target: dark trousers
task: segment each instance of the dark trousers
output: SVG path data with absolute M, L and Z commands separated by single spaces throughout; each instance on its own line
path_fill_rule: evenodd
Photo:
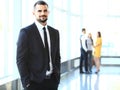
M 92 68 L 92 61 L 93 57 L 92 54 L 92 50 L 90 51 L 88 51 L 88 65 L 89 71 L 93 71 L 91 70 Z
M 37 83 L 32 81 L 31 82 L 30 86 L 26 88 L 23 89 L 26 90 L 58 90 L 58 83 L 56 83 L 56 81 L 52 78 L 48 79 L 44 79 L 41 83 Z
M 80 62 L 80 72 L 84 71 L 83 70 L 83 61 L 84 63 L 86 73 L 88 70 L 88 57 L 87 52 L 83 49 L 81 49 L 81 53 Z

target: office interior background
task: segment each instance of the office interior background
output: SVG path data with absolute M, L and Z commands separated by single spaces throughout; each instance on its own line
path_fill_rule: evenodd
M 107 58 L 105 57 L 110 58 L 114 57 L 119 58 L 120 56 L 120 52 L 119 54 L 120 48 L 120 41 L 119 43 L 120 35 L 120 1 L 118 0 L 46 0 L 44 1 L 48 2 L 50 12 L 48 20 L 48 24 L 54 27 L 59 30 L 60 34 L 60 41 L 61 59 L 61 63 L 63 68 L 61 72 L 65 72 L 71 69 L 71 67 L 78 67 L 79 65 L 80 49 L 80 36 L 82 28 L 86 28 L 87 32 L 91 32 L 93 36 L 93 39 L 96 39 L 97 31 L 100 31 L 102 35 L 103 42 L 102 49 L 102 57 Z M 16 46 L 19 33 L 20 29 L 34 22 L 34 16 L 32 15 L 33 5 L 37 0 L 3 0 L 0 4 L 0 85 L 2 85 L 10 81 L 15 80 L 19 78 L 19 76 L 16 64 Z M 113 64 L 117 65 L 120 64 L 120 60 L 119 59 L 115 61 L 112 58 L 107 61 L 101 63 L 110 65 Z

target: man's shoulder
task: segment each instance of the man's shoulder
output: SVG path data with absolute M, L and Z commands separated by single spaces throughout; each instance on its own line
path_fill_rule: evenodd
M 58 30 L 53 27 L 49 25 L 48 25 L 48 29 L 53 30 Z
M 53 27 L 48 25 L 48 29 L 53 32 L 59 33 L 59 30 Z
M 21 28 L 20 32 L 21 31 L 22 32 L 31 33 L 37 29 L 37 27 L 34 22 L 33 24 L 31 24 L 25 27 Z
M 25 27 L 24 27 L 20 29 L 28 30 L 35 27 L 36 26 L 34 22 L 33 24 L 31 24 Z
M 84 36 L 82 35 L 81 33 L 80 37 Z

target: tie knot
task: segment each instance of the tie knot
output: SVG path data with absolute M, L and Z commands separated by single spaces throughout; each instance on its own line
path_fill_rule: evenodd
M 46 30 L 45 26 L 44 28 L 43 26 L 43 30 Z

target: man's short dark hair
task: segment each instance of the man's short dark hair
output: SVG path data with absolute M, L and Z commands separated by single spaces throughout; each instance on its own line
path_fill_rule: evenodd
M 47 5 L 48 7 L 48 5 L 45 1 L 41 0 L 38 0 L 34 5 L 34 9 L 36 6 L 37 5 Z
M 87 30 L 84 28 L 82 28 L 82 32 L 85 31 Z

